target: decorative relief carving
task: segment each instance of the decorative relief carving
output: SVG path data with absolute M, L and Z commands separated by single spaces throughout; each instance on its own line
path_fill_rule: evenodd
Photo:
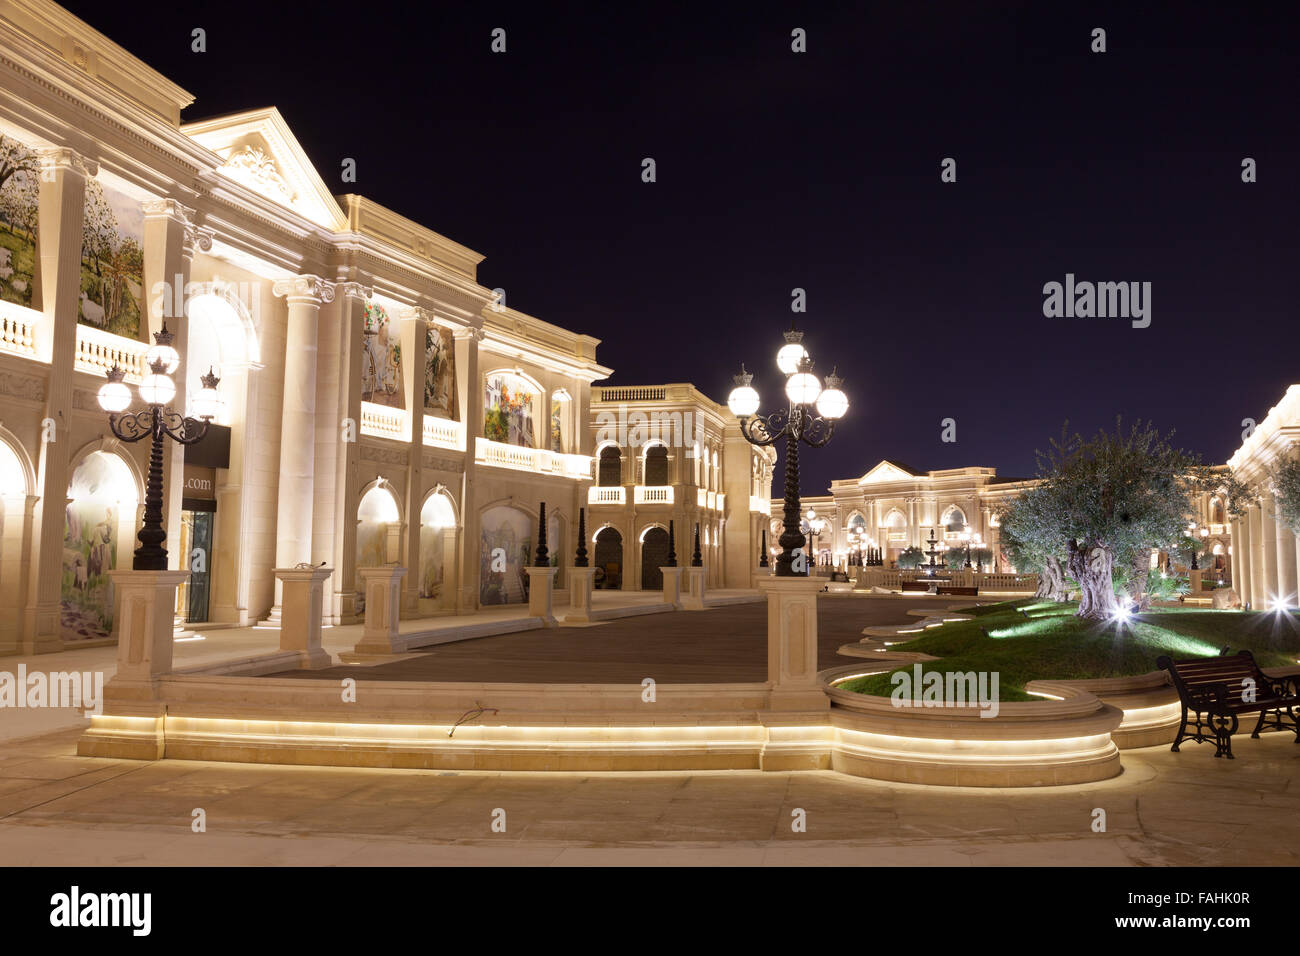
M 360 450 L 360 460 L 395 465 L 407 465 L 409 461 L 409 455 L 405 449 L 376 447 L 368 444 L 362 444 Z
M 98 167 L 97 163 L 66 147 L 55 147 L 36 150 L 43 170 L 52 170 L 61 168 L 70 169 L 88 178 L 97 175 Z
M 373 294 L 373 289 L 357 282 L 349 282 L 340 282 L 335 290 L 340 294 L 345 297 L 355 298 L 363 300 L 367 300 L 371 298 Z
M 232 154 L 222 166 L 222 170 L 247 186 L 273 199 L 291 204 L 295 198 L 295 194 L 278 169 L 272 157 L 259 147 L 248 145 Z
M 335 296 L 335 288 L 333 284 L 318 276 L 312 275 L 301 275 L 289 279 L 279 280 L 274 283 L 272 290 L 275 296 L 287 296 L 291 298 L 308 298 L 319 302 L 332 302 Z
M 202 227 L 188 222 L 185 227 L 184 242 L 184 255 L 192 257 L 196 251 L 207 253 L 211 251 L 215 230 L 208 227 Z
M 443 471 L 458 473 L 462 470 L 462 462 L 458 460 L 436 456 L 436 455 L 429 454 L 424 456 L 422 464 L 424 469 Z
M 0 394 L 16 398 L 40 402 L 44 401 L 46 397 L 45 382 L 41 379 L 29 376 L 0 372 Z

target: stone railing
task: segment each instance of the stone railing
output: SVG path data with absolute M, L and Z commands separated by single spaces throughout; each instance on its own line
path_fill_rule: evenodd
M 406 440 L 406 410 L 369 402 L 361 402 L 361 434 L 397 440 Z
M 28 357 L 36 357 L 35 330 L 42 317 L 42 313 L 12 303 L 0 301 L 0 351 Z
M 465 428 L 463 423 L 448 419 L 427 416 L 423 417 L 423 444 L 434 447 L 463 451 L 465 447 Z
M 672 486 L 650 486 L 636 485 L 634 489 L 634 504 L 672 504 L 674 500 L 674 491 Z
M 588 505 L 625 505 L 625 488 L 621 486 L 591 486 L 588 491 Z
M 476 439 L 475 456 L 477 462 L 485 465 L 529 472 L 555 475 L 580 480 L 590 480 L 593 472 L 593 460 L 592 456 L 565 454 L 547 450 L 512 445 L 480 437 Z
M 102 377 L 116 364 L 125 371 L 127 381 L 139 383 L 147 372 L 143 357 L 150 347 L 147 343 L 106 332 L 79 323 L 76 328 L 76 350 L 75 367 L 77 371 L 85 372 Z
M 984 591 L 1007 591 L 1032 593 L 1037 590 L 1038 578 L 1035 574 L 983 573 L 972 570 L 939 568 L 935 575 L 942 578 L 946 584 L 962 587 L 977 587 Z M 865 589 L 880 587 L 898 590 L 903 581 L 925 580 L 927 576 L 924 571 L 875 568 L 849 568 L 850 573 L 858 588 Z
M 652 386 L 648 387 L 606 387 L 593 389 L 592 402 L 624 402 L 647 401 L 662 401 L 666 399 L 667 389 L 663 386 Z

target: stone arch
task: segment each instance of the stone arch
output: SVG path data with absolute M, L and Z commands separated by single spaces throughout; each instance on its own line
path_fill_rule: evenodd
M 364 585 L 358 572 L 364 568 L 381 567 L 396 559 L 400 552 L 402 517 L 400 503 L 388 480 L 381 476 L 370 482 L 360 490 L 356 513 L 357 529 L 356 540 L 354 593 L 357 613 L 363 613 L 365 605 Z
M 670 484 L 669 469 L 669 447 L 663 439 L 654 438 L 645 443 L 639 456 L 639 463 L 640 479 L 637 483 L 649 486 L 665 486 Z M 655 454 L 653 460 L 651 454 L 653 450 Z
M 592 564 L 596 569 L 595 586 L 601 589 L 621 589 L 623 585 L 623 571 L 625 564 L 623 552 L 624 541 L 621 529 L 611 523 L 605 523 L 592 536 L 593 551 Z
M 597 472 L 597 487 L 613 487 L 622 485 L 622 449 L 617 443 L 610 441 L 602 443 L 595 453 Z
M 34 495 L 36 486 L 36 469 L 22 444 L 12 432 L 0 425 L 0 497 L 12 497 Z
M 642 590 L 660 590 L 664 586 L 661 568 L 667 564 L 669 552 L 669 539 L 667 527 L 658 521 L 645 525 L 638 537 L 641 570 L 640 577 Z
M 939 523 L 945 533 L 962 531 L 968 527 L 969 521 L 963 509 L 954 503 L 943 510 Z
M 83 447 L 71 458 L 65 511 L 60 610 L 61 633 L 65 641 L 101 639 L 112 634 L 115 615 L 115 594 L 109 572 L 130 567 L 145 486 L 138 466 L 115 439 L 102 439 Z
M 479 603 L 485 606 L 527 602 L 529 584 L 526 568 L 531 565 L 536 547 L 537 515 L 521 505 L 512 495 L 484 504 L 479 511 Z
M 418 600 L 431 602 L 422 609 L 455 608 L 455 582 L 459 580 L 458 539 L 463 529 L 454 497 L 444 485 L 439 484 L 426 493 L 421 506 L 419 528 L 419 563 L 417 583 Z

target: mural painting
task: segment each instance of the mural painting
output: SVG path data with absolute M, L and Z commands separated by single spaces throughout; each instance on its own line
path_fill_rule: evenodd
M 526 447 L 535 447 L 534 425 L 537 394 L 526 381 L 517 376 L 499 373 L 487 376 L 485 390 L 484 436 L 491 440 Z
M 143 307 L 143 264 L 144 218 L 140 202 L 95 179 L 87 179 L 84 203 L 80 302 L 77 321 L 110 333 L 138 340 Z
M 363 330 L 362 379 L 362 400 L 391 407 L 405 408 L 402 383 L 401 348 L 397 328 L 382 305 L 369 300 L 365 306 Z
M 0 135 L 0 299 L 33 308 L 37 254 L 37 230 L 39 215 L 39 159 L 35 152 L 8 136 Z
M 528 594 L 528 578 L 526 569 L 532 561 L 533 537 L 533 520 L 527 513 L 509 506 L 498 506 L 488 509 L 482 514 L 480 560 L 480 604 L 493 605 L 527 602 Z
M 438 326 L 430 326 L 426 333 L 426 359 L 424 389 L 424 405 L 426 414 L 446 419 L 459 420 L 455 370 L 455 356 L 454 341 L 451 330 Z

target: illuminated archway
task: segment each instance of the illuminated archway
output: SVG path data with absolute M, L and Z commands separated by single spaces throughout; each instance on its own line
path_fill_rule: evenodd
M 130 568 L 137 509 L 140 499 L 140 477 L 120 454 L 99 449 L 88 452 L 73 469 L 67 494 L 61 589 L 61 630 L 64 641 L 103 639 L 111 635 L 114 616 L 114 590 L 110 575 L 113 570 Z
M 421 510 L 420 519 L 420 536 L 419 599 L 439 602 L 445 607 L 455 603 L 448 600 L 454 595 L 457 580 L 456 553 L 456 535 L 458 523 L 454 501 L 447 490 L 440 486 L 427 496 Z
M 359 572 L 363 568 L 383 567 L 396 557 L 399 547 L 401 513 L 395 496 L 386 480 L 381 477 L 363 493 L 358 504 L 355 569 Z M 359 614 L 364 612 L 365 604 L 364 585 L 358 572 L 354 582 L 356 610 Z

